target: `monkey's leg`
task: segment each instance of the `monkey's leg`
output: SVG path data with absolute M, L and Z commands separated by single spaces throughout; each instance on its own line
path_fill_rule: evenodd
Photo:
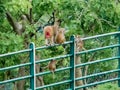
M 51 45 L 54 44 L 54 37 L 52 36 L 50 40 L 50 43 Z
M 55 79 L 55 75 L 53 70 L 52 72 L 53 76 L 53 79 Z
M 48 45 L 48 39 L 45 39 L 45 45 L 49 46 Z

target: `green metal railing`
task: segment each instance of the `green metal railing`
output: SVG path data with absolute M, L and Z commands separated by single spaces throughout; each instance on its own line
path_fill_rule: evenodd
M 59 85 L 67 83 L 71 84 L 70 85 L 70 87 L 66 90 L 77 90 L 81 88 L 88 87 L 104 83 L 108 82 L 117 81 L 118 81 L 118 85 L 120 88 L 120 32 L 118 31 L 119 32 L 115 32 L 103 34 L 90 37 L 83 38 L 84 42 L 86 40 L 93 39 L 101 37 L 109 36 L 113 35 L 117 36 L 119 41 L 118 44 L 111 45 L 97 48 L 93 49 L 91 49 L 79 52 L 75 52 L 75 37 L 73 36 L 71 36 L 70 41 L 64 43 L 64 45 L 70 44 L 70 53 L 68 54 L 55 57 L 51 58 L 44 59 L 35 61 L 35 51 L 45 49 L 56 46 L 59 46 L 59 44 L 55 44 L 54 46 L 44 46 L 35 48 L 35 47 L 34 43 L 30 43 L 29 49 L 27 49 L 15 52 L 3 54 L 0 55 L 0 59 L 1 58 L 5 57 L 19 54 L 24 53 L 29 53 L 29 55 L 30 61 L 27 63 L 16 65 L 8 67 L 0 68 L 0 72 L 17 68 L 28 66 L 30 66 L 30 74 L 25 76 L 12 79 L 1 81 L 0 80 L 0 85 L 8 83 L 17 81 L 26 79 L 30 79 L 30 87 L 28 87 L 32 90 L 39 90 L 45 88 Z M 53 59 L 56 60 L 64 58 L 68 58 L 66 57 L 70 57 L 70 66 L 63 68 L 56 69 L 55 72 L 58 72 L 66 70 L 70 70 L 70 79 L 63 81 L 46 85 L 38 87 L 36 87 L 36 77 L 44 75 L 51 73 L 50 71 L 42 72 L 36 74 L 35 69 L 35 65 L 38 64 L 45 62 L 47 62 Z M 112 60 L 116 60 L 117 59 L 118 61 L 118 69 L 107 71 L 99 73 L 89 75 L 77 78 L 75 78 L 75 68 L 76 68 L 92 64 L 108 61 Z M 98 51 L 110 48 L 115 48 L 118 47 L 118 55 L 113 57 L 106 58 L 99 60 L 89 62 L 85 63 L 80 63 L 82 64 L 75 65 L 75 56 L 78 55 L 84 54 L 86 53 Z M 114 72 L 118 72 L 118 77 L 106 80 L 101 81 L 88 84 L 80 86 L 75 86 L 75 81 L 80 80 L 81 80 L 97 76 L 102 75 L 113 73 L 116 73 Z

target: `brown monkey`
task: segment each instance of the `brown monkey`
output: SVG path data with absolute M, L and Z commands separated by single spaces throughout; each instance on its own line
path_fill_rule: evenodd
M 50 44 L 54 44 L 55 42 L 55 37 L 59 28 L 59 22 L 60 24 L 59 20 L 57 21 L 55 21 L 54 25 L 50 26 L 48 26 L 44 27 L 44 31 L 45 43 L 47 46 L 50 42 Z
M 64 36 L 65 32 L 65 29 L 63 28 L 59 28 L 59 29 L 56 35 L 55 40 L 56 43 L 61 44 L 65 42 L 65 34 Z
M 46 26 L 44 29 L 44 34 L 45 40 L 45 44 L 48 45 L 49 43 L 52 44 L 54 43 L 54 34 L 53 27 L 51 26 Z
M 53 75 L 53 80 L 55 77 L 54 76 L 54 72 L 56 68 L 56 60 L 51 60 L 49 64 L 48 65 L 49 70 L 51 71 Z
M 56 60 L 51 60 L 45 68 L 44 66 L 44 69 L 47 68 L 51 71 L 53 75 L 53 80 L 54 78 L 54 74 L 56 67 Z
M 77 35 L 76 38 L 76 44 L 77 50 L 83 51 L 81 50 L 87 50 L 84 48 L 84 44 L 83 41 L 80 36 L 81 35 Z
M 58 20 L 55 21 L 54 25 L 52 27 L 53 27 L 53 31 L 54 31 L 54 37 L 56 36 L 57 32 L 60 27 L 59 27 L 60 26 L 60 21 Z M 55 38 L 54 39 L 55 39 Z M 55 40 L 54 40 L 55 41 Z

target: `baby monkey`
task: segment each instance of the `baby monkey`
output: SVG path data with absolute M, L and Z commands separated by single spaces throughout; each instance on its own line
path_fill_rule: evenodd
M 51 71 L 53 75 L 53 80 L 55 78 L 54 74 L 56 67 L 56 60 L 51 60 L 45 68 L 47 68 Z
M 60 44 L 64 43 L 66 39 L 65 38 L 65 29 L 63 28 L 59 28 L 59 29 L 56 35 L 55 39 L 55 43 Z
M 49 64 L 48 65 L 49 70 L 51 71 L 53 75 L 53 80 L 55 78 L 54 73 L 54 72 L 56 68 L 56 60 L 51 60 Z

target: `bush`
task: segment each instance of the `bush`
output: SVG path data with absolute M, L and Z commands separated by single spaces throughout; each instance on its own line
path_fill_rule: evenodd
M 107 84 L 98 85 L 96 88 L 90 89 L 88 90 L 120 90 L 120 89 L 117 84 L 113 83 L 105 83 Z

